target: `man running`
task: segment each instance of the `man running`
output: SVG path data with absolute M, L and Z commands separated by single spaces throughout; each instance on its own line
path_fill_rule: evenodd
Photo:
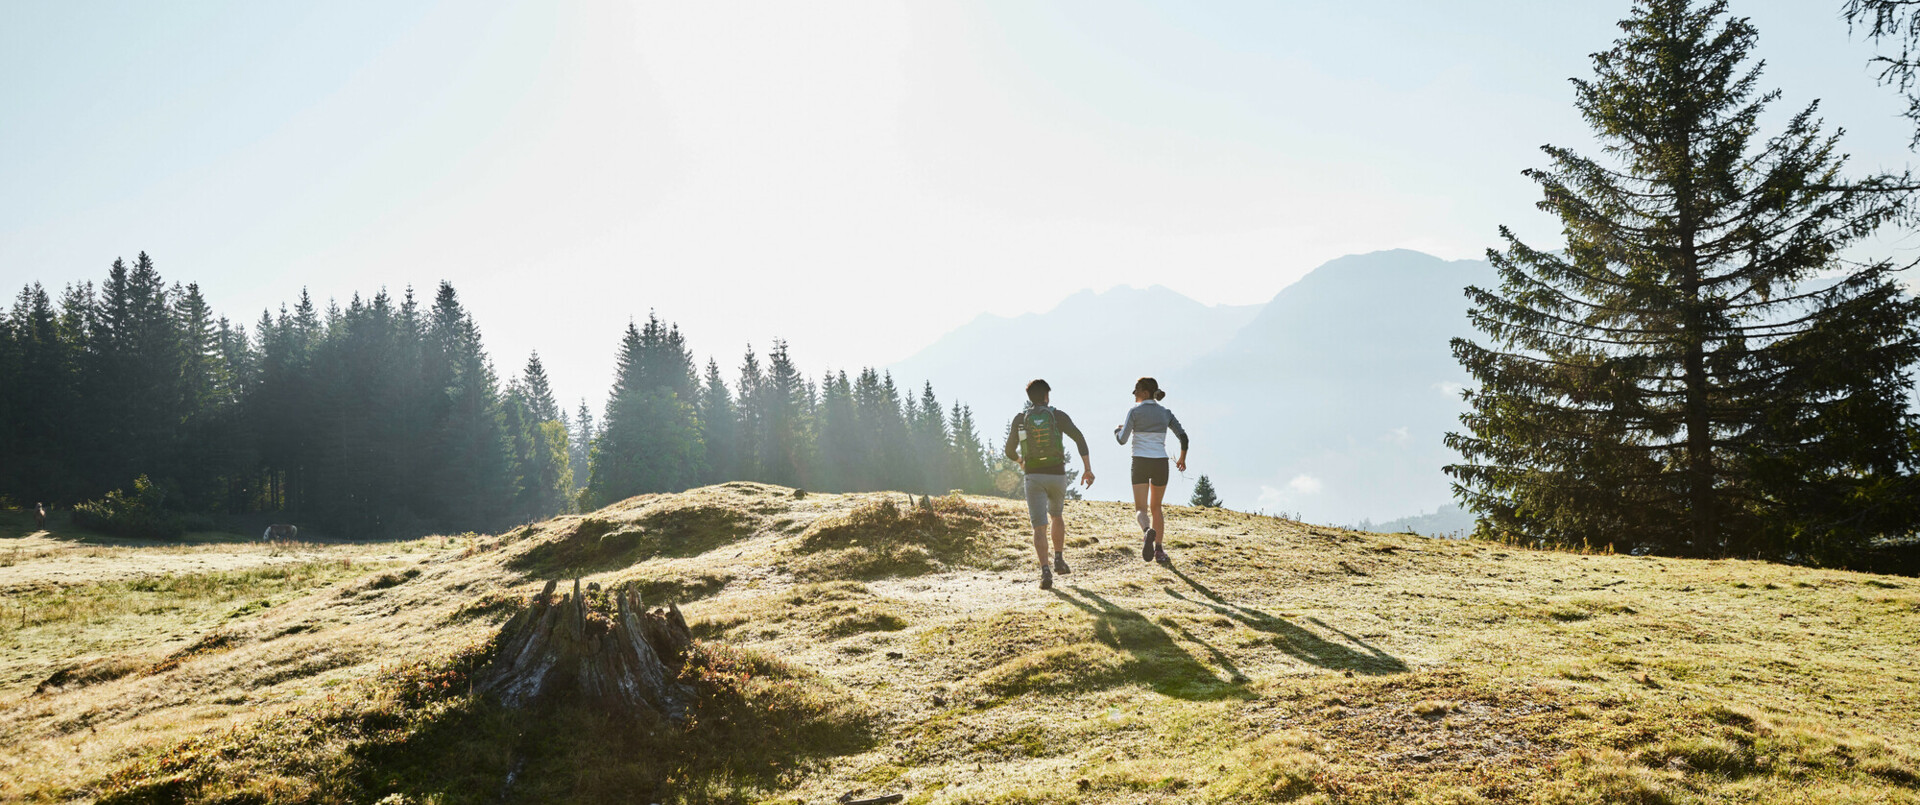
M 1025 476 L 1025 489 L 1033 530 L 1033 543 L 1041 570 L 1040 589 L 1051 589 L 1053 573 L 1068 574 L 1070 570 L 1063 558 L 1065 531 L 1063 508 L 1068 483 L 1063 434 L 1075 441 L 1082 465 L 1081 483 L 1090 486 L 1094 479 L 1087 445 L 1081 432 L 1066 413 L 1049 406 L 1050 387 L 1043 379 L 1035 379 L 1025 387 L 1030 404 L 1013 418 L 1006 441 L 1005 455 L 1022 466 Z M 1047 545 L 1050 519 L 1053 556 L 1050 566 Z
M 1133 393 L 1137 404 L 1130 410 L 1124 423 L 1115 429 L 1115 437 L 1123 445 L 1132 440 L 1132 480 L 1138 521 L 1144 535 L 1142 559 L 1167 564 L 1169 560 L 1164 550 L 1164 519 L 1162 503 L 1169 480 L 1168 454 L 1166 448 L 1166 432 L 1171 429 L 1179 439 L 1180 453 L 1176 465 L 1180 471 L 1185 472 L 1189 437 L 1172 412 L 1158 402 L 1166 396 L 1153 377 L 1142 377 L 1137 380 Z

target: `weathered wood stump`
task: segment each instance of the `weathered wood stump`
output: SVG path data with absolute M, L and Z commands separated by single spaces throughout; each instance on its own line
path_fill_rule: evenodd
M 495 696 L 505 705 L 515 709 L 570 699 L 594 707 L 639 718 L 683 719 L 692 691 L 676 680 L 693 637 L 676 605 L 650 611 L 643 608 L 637 590 L 631 583 L 609 593 L 617 607 L 612 613 L 596 607 L 575 578 L 572 595 L 553 600 L 557 582 L 549 581 L 533 605 L 503 626 L 499 652 L 477 679 L 476 690 Z

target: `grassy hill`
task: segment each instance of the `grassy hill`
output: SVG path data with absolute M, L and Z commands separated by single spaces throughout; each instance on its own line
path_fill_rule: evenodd
M 1037 590 L 1021 503 L 952 497 L 923 512 L 901 495 L 802 495 L 770 485 L 730 484 L 650 497 L 508 533 L 368 545 L 134 544 L 73 533 L 31 534 L 19 515 L 0 523 L 0 798 L 6 801 L 223 802 L 771 801 L 816 803 L 896 792 L 921 803 L 1354 802 L 1920 802 L 1920 585 L 1911 579 L 1771 565 L 1525 551 L 1482 543 L 1353 532 L 1214 509 L 1170 512 L 1172 568 L 1141 563 L 1130 506 L 1070 502 L 1072 574 Z M 605 587 L 632 580 L 650 603 L 679 602 L 701 640 L 682 675 L 700 695 L 688 725 L 632 726 L 588 710 L 509 713 L 467 690 L 495 632 L 548 579 L 580 575 Z

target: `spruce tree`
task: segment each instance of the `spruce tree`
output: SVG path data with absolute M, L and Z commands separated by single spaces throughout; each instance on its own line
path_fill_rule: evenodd
M 867 491 L 861 449 L 862 439 L 851 385 L 845 370 L 836 373 L 830 372 L 825 376 L 821 392 L 819 426 L 817 434 L 818 482 L 823 490 L 844 491 Z
M 1908 106 L 1905 116 L 1916 124 L 1912 144 L 1920 147 L 1920 3 L 1913 0 L 1846 0 L 1842 13 L 1852 29 L 1866 28 L 1869 39 L 1876 41 L 1892 41 L 1898 51 L 1893 55 L 1880 55 L 1871 60 L 1881 68 L 1879 79 L 1882 84 L 1893 86 L 1907 98 Z
M 807 472 L 812 463 L 811 394 L 807 383 L 792 360 L 786 342 L 777 338 L 768 356 L 766 372 L 755 399 L 764 463 L 762 467 L 767 482 L 801 488 L 808 483 Z
M 577 499 L 586 486 L 589 474 L 591 450 L 597 434 L 594 418 L 586 400 L 583 396 L 574 415 L 574 428 L 569 443 L 569 466 L 574 469 L 572 475 L 574 484 L 569 494 Z
M 739 370 L 735 396 L 738 418 L 736 457 L 739 480 L 766 481 L 765 468 L 769 463 L 766 454 L 760 398 L 764 377 L 759 361 L 752 347 L 748 345 Z
M 430 314 L 427 355 L 435 367 L 428 375 L 445 380 L 434 404 L 432 503 L 437 504 L 436 521 L 453 528 L 482 530 L 507 521 L 511 516 L 511 489 L 509 444 L 503 423 L 495 375 L 482 347 L 477 327 L 463 308 L 451 283 L 441 282 Z
M 520 382 L 526 402 L 536 422 L 560 421 L 562 415 L 551 389 L 550 382 L 536 350 L 530 354 Z
M 1914 522 L 1902 479 L 1914 466 L 1907 371 L 1920 353 L 1915 304 L 1896 284 L 1891 263 L 1852 264 L 1842 254 L 1903 210 L 1904 198 L 1884 191 L 1904 178 L 1842 179 L 1845 158 L 1809 107 L 1786 119 L 1779 134 L 1758 141 L 1763 114 L 1779 93 L 1757 91 L 1761 68 L 1746 63 L 1757 36 L 1748 20 L 1728 17 L 1725 2 L 1640 0 L 1612 49 L 1594 56 L 1595 78 L 1575 81 L 1578 107 L 1600 139 L 1603 160 L 1549 145 L 1550 168 L 1527 172 L 1545 191 L 1541 206 L 1564 223 L 1565 252 L 1534 249 L 1503 228 L 1507 249 L 1488 254 L 1503 281 L 1496 291 L 1468 288 L 1472 321 L 1488 341 L 1454 340 L 1454 354 L 1480 383 L 1467 396 L 1466 432 L 1447 436 L 1465 461 L 1448 467 L 1458 496 L 1479 514 L 1479 534 L 1701 554 L 1836 556 L 1873 535 L 1907 532 Z
M 13 493 L 24 503 L 70 500 L 82 491 L 79 445 L 81 434 L 79 387 L 85 336 L 76 325 L 63 326 L 62 318 L 43 286 L 36 283 L 21 290 L 10 315 L 11 355 L 5 387 L 0 392 L 10 401 L 0 440 L 10 459 L 2 463 L 11 475 L 4 494 Z
M 848 481 L 855 490 L 874 490 L 885 488 L 893 478 L 886 463 L 887 458 L 885 434 L 893 429 L 898 413 L 895 401 L 888 399 L 878 371 L 869 367 L 861 370 L 855 377 L 851 387 L 855 416 L 854 438 L 841 446 L 855 457 Z
M 914 463 L 920 471 L 920 491 L 927 494 L 941 493 L 952 489 L 952 477 L 947 459 L 950 447 L 950 436 L 942 410 L 930 382 L 925 382 L 916 408 L 917 412 L 913 426 Z
M 730 393 L 722 378 L 718 362 L 710 358 L 699 397 L 698 416 L 707 458 L 706 483 L 716 483 L 742 479 L 739 466 L 739 416 Z
M 1224 505 L 1218 497 L 1215 489 L 1207 475 L 1201 474 L 1196 483 L 1190 501 L 1191 506 L 1206 508 L 1218 508 Z
M 521 377 L 509 386 L 503 405 L 506 427 L 512 446 L 516 518 L 528 522 L 543 519 L 570 509 L 573 490 L 569 436 L 560 411 L 554 400 L 544 368 L 536 352 L 531 354 Z
M 230 470 L 233 459 L 222 439 L 231 412 L 230 381 L 221 351 L 220 336 L 211 310 L 197 284 L 188 284 L 173 302 L 180 340 L 178 374 L 180 399 L 176 402 L 181 418 L 176 424 L 175 455 L 182 496 L 190 508 L 203 511 L 218 506 L 223 500 L 217 479 Z
M 994 453 L 982 442 L 970 407 L 956 402 L 951 410 L 950 423 L 952 446 L 953 477 L 958 488 L 972 494 L 997 494 L 1000 490 L 995 488 L 992 469 Z
M 705 463 L 694 403 L 689 392 L 693 387 L 690 357 L 678 332 L 651 315 L 645 329 L 630 324 L 622 341 L 615 382 L 590 459 L 591 475 L 586 492 L 590 507 L 602 507 L 639 493 L 675 492 L 690 488 L 698 479 Z

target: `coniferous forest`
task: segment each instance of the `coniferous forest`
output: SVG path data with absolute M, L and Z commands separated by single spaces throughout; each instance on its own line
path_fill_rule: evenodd
M 968 406 L 941 404 L 930 385 L 907 390 L 873 369 L 806 379 L 781 341 L 762 357 L 749 349 L 730 378 L 713 359 L 699 371 L 679 329 L 654 317 L 629 326 L 617 349 L 617 377 L 604 410 L 597 418 L 583 399 L 570 416 L 556 400 L 537 353 L 506 378 L 495 370 L 477 325 L 451 284 L 442 282 L 430 300 L 381 292 L 320 308 L 307 294 L 247 327 L 212 311 L 197 285 L 168 284 L 144 252 L 131 262 L 116 260 L 102 282 L 72 285 L 55 295 L 37 283 L 22 288 L 0 321 L 0 499 L 18 505 L 74 506 L 113 531 L 164 536 L 247 521 L 284 520 L 338 536 L 377 537 L 494 529 L 650 492 L 670 492 L 727 480 L 763 481 L 823 491 L 994 492 L 995 458 L 983 446 Z

